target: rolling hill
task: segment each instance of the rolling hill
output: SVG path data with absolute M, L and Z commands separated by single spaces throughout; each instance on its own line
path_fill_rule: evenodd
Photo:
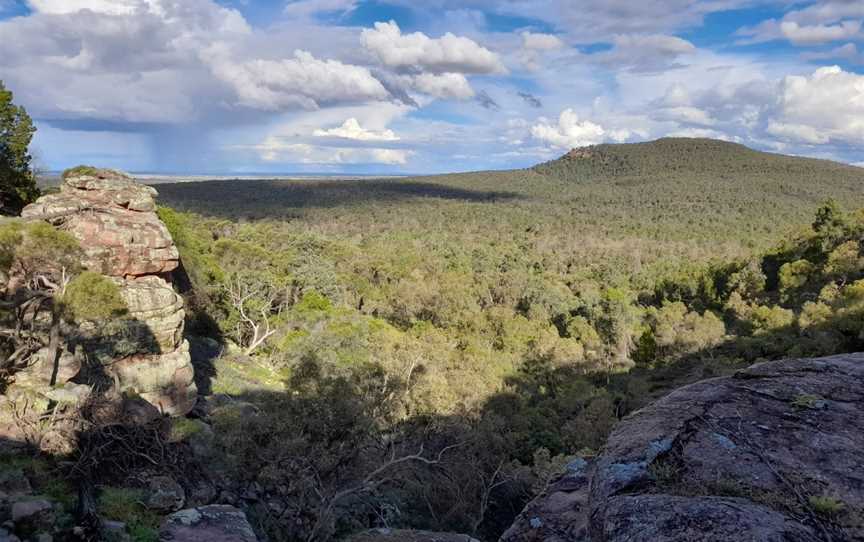
M 668 138 L 645 143 L 601 145 L 574 150 L 559 159 L 524 170 L 474 172 L 399 179 L 338 181 L 324 180 L 219 181 L 158 185 L 162 203 L 178 209 L 221 218 L 290 220 L 312 230 L 326 223 L 328 231 L 350 234 L 391 231 L 443 234 L 467 239 L 482 230 L 487 239 L 521 237 L 530 231 L 530 238 L 549 237 L 548 246 L 562 248 L 560 243 L 580 237 L 578 252 L 590 251 L 600 238 L 609 239 L 598 258 L 606 260 L 612 251 L 631 258 L 635 244 L 642 260 L 658 253 L 700 259 L 706 256 L 741 255 L 754 248 L 766 248 L 795 228 L 808 223 L 816 206 L 831 198 L 849 210 L 864 206 L 864 169 L 838 163 L 759 152 L 740 145 L 711 139 Z

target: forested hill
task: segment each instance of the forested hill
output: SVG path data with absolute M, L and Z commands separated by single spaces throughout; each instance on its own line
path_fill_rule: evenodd
M 807 188 L 819 181 L 859 189 L 864 178 L 864 169 L 825 160 L 795 157 L 757 151 L 736 143 L 704 138 L 664 138 L 648 142 L 628 144 L 604 144 L 574 149 L 558 159 L 538 165 L 533 169 L 538 173 L 570 181 L 600 181 L 625 177 L 637 177 L 647 180 L 660 178 L 671 179 L 684 175 L 706 177 L 731 183 L 744 182 L 755 177 L 765 181 L 779 181 L 785 186 Z

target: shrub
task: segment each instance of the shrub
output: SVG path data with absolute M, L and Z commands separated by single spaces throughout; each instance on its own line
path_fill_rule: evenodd
M 128 311 L 117 284 L 109 278 L 91 271 L 85 271 L 74 278 L 68 285 L 62 299 L 62 303 L 71 319 L 78 322 L 89 321 L 101 321 L 121 316 Z

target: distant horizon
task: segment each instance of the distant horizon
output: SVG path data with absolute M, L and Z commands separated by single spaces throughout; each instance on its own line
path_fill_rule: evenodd
M 547 160 L 520 167 L 512 167 L 448 170 L 425 172 L 395 172 L 383 170 L 377 171 L 356 172 L 287 170 L 257 171 L 228 170 L 224 171 L 205 170 L 199 171 L 139 170 L 118 167 L 110 168 L 123 171 L 140 179 L 169 181 L 187 178 L 191 180 L 255 180 L 278 179 L 293 180 L 314 179 L 330 179 L 401 178 L 471 173 L 482 171 L 504 171 L 530 168 Z M 745 144 L 744 146 L 760 152 L 765 152 L 800 158 L 824 159 L 851 166 L 864 168 L 864 162 L 848 162 L 818 155 L 795 154 L 763 149 Z M 42 176 L 48 178 L 57 178 L 68 168 L 47 170 Z M 555 160 L 572 151 L 598 145 L 593 144 L 580 147 L 574 147 L 551 157 L 550 160 Z M 740 143 L 721 139 L 685 136 L 684 139 L 706 139 L 731 143 Z M 625 143 L 650 143 L 673 136 L 665 136 L 656 139 L 636 141 Z M 104 166 L 100 164 L 88 164 L 100 167 Z

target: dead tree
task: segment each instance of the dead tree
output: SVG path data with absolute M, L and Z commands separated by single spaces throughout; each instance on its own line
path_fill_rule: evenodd
M 271 320 L 281 314 L 284 307 L 284 296 L 282 291 L 270 283 L 262 280 L 245 280 L 240 276 L 234 276 L 227 285 L 227 295 L 239 318 L 235 328 L 235 334 L 239 345 L 244 348 L 244 354 L 248 356 L 264 344 L 276 331 L 273 327 Z

